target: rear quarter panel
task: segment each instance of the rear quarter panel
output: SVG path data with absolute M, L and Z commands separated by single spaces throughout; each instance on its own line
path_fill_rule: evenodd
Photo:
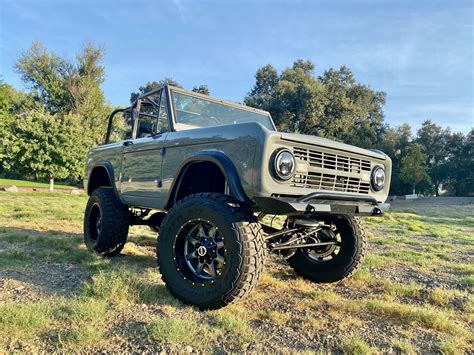
M 88 154 L 87 160 L 86 169 L 84 180 L 84 189 L 87 191 L 90 176 L 92 171 L 94 167 L 103 165 L 104 163 L 108 162 L 112 165 L 114 173 L 112 184 L 116 187 L 117 191 L 121 190 L 120 189 L 120 176 L 122 160 L 122 156 L 123 146 L 122 142 L 116 142 L 118 143 L 113 143 L 96 147 L 90 150 Z

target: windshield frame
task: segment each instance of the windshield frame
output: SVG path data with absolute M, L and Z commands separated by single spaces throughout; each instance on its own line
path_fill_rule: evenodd
M 277 131 L 275 124 L 269 112 L 236 103 L 220 99 L 210 96 L 186 90 L 176 87 L 170 86 L 166 87 L 169 100 L 168 101 L 171 106 L 172 127 L 172 131 L 176 131 L 176 123 L 177 125 L 175 107 L 173 97 L 173 93 L 175 92 L 179 94 L 187 95 L 195 98 L 205 100 L 214 103 L 227 106 L 245 111 L 257 113 L 262 115 L 267 116 L 272 126 L 274 131 Z M 210 126 L 206 127 L 198 127 L 203 128 L 213 127 L 215 126 Z

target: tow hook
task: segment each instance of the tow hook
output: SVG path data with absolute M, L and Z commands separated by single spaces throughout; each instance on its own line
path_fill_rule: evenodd
M 383 214 L 383 212 L 380 208 L 376 207 L 375 206 L 372 212 L 371 216 L 379 216 Z

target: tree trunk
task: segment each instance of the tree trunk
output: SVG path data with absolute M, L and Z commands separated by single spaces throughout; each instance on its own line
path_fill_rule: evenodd
M 413 195 L 417 194 L 416 193 L 415 188 L 416 184 L 414 184 L 413 187 Z

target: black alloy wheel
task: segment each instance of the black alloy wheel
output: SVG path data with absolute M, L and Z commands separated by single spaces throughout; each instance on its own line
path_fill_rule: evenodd
M 319 231 L 316 237 L 311 237 L 306 240 L 308 244 L 327 242 L 331 244 L 316 247 L 298 248 L 294 255 L 287 259 L 291 267 L 301 276 L 315 282 L 336 282 L 348 277 L 354 273 L 361 264 L 364 258 L 366 249 L 366 233 L 361 220 L 359 218 L 350 216 L 337 216 L 333 217 L 328 217 L 323 220 L 324 224 L 332 225 L 333 228 Z
M 265 243 L 260 225 L 255 219 L 251 211 L 230 196 L 216 193 L 199 193 L 184 198 L 176 203 L 168 212 L 162 224 L 157 249 L 158 262 L 163 281 L 172 294 L 187 304 L 195 305 L 201 309 L 215 309 L 223 307 L 247 295 L 256 285 L 262 273 L 265 253 Z
M 198 219 L 187 221 L 180 229 L 176 238 L 174 251 L 176 260 L 180 270 L 184 276 L 195 282 L 202 282 L 200 283 L 212 282 L 221 275 L 225 264 L 225 249 L 224 238 L 220 233 L 217 226 L 211 222 Z

